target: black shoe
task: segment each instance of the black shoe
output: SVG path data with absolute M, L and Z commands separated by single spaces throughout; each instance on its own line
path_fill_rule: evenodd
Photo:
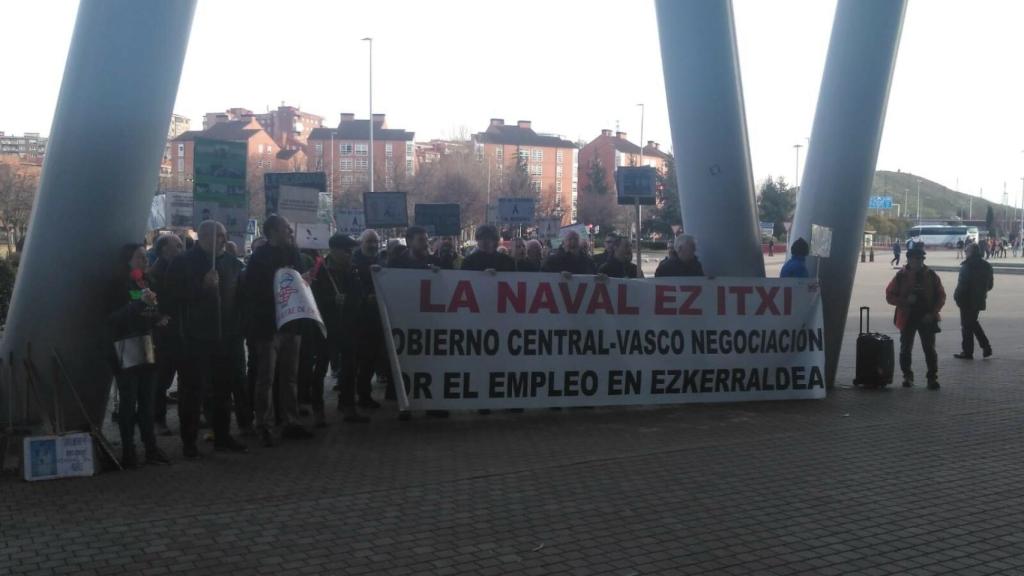
M 371 397 L 366 399 L 361 399 L 358 403 L 359 408 L 374 410 L 381 408 L 381 404 L 375 401 Z
M 244 453 L 248 452 L 248 447 L 229 435 L 224 441 L 215 441 L 215 450 L 219 452 L 225 452 Z
M 935 379 L 929 379 L 927 385 L 927 389 L 930 390 L 939 390 L 940 388 L 939 382 Z
M 199 452 L 195 444 L 187 444 L 183 446 L 183 455 L 186 459 L 193 460 L 199 458 Z
M 284 427 L 282 435 L 284 438 L 293 439 L 308 439 L 314 437 L 314 434 L 304 427 L 297 424 L 291 424 Z
M 913 375 L 903 375 L 903 381 L 902 386 L 905 388 L 909 388 L 913 387 L 914 383 L 914 379 Z
M 170 464 L 171 462 L 170 458 L 163 450 L 158 447 L 155 447 L 146 449 L 145 464 Z
M 983 357 L 986 358 L 992 356 L 993 352 L 991 347 L 990 347 L 983 349 Z
M 445 410 L 428 410 L 424 413 L 428 416 L 439 418 L 449 418 L 449 411 Z
M 411 419 L 411 412 L 407 411 L 400 411 L 398 415 L 398 420 L 403 422 L 412 420 Z
M 973 360 L 973 354 L 970 354 L 965 352 L 961 352 L 961 353 L 954 354 L 954 358 L 965 360 Z
M 260 431 L 260 438 L 262 446 L 268 448 L 274 446 L 274 442 L 272 434 L 269 428 L 262 428 Z

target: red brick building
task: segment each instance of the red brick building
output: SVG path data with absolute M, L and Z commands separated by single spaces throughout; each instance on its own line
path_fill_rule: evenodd
M 327 174 L 328 186 L 336 198 L 350 194 L 361 194 L 369 189 L 369 149 L 370 121 L 356 119 L 353 113 L 342 113 L 337 128 L 314 128 L 308 139 L 307 152 L 311 170 L 323 171 Z M 401 129 L 395 129 L 387 127 L 385 114 L 373 114 L 374 161 L 374 189 L 378 191 L 406 189 L 415 175 L 416 163 L 414 133 Z
M 241 120 L 218 120 L 205 130 L 185 132 L 172 141 L 173 152 L 176 156 L 172 177 L 175 182 L 180 182 L 182 190 L 191 190 L 194 171 L 194 141 L 198 138 L 247 143 L 248 151 L 246 170 L 247 187 L 250 198 L 250 215 L 260 217 L 264 214 L 264 173 L 271 172 L 306 171 L 306 154 L 300 150 L 283 150 L 254 118 L 250 116 Z
M 563 226 L 577 221 L 577 175 L 578 149 L 575 143 L 553 135 L 539 134 L 533 130 L 531 120 L 520 120 L 514 125 L 506 125 L 503 119 L 493 118 L 485 132 L 478 133 L 473 136 L 474 148 L 478 157 L 492 167 L 491 176 L 492 190 L 501 195 L 501 185 L 511 172 L 522 166 L 528 175 L 531 189 L 538 195 L 538 211 L 541 215 L 548 214 L 561 215 Z
M 254 114 L 255 118 L 265 130 L 283 150 L 305 150 L 309 137 L 314 129 L 322 127 L 324 117 L 300 111 L 297 107 L 287 106 L 283 104 L 276 109 L 263 114 Z
M 628 216 L 617 204 L 617 193 L 615 181 L 615 169 L 625 166 L 651 166 L 664 175 L 667 163 L 672 157 L 660 149 L 658 143 L 650 140 L 641 152 L 640 146 L 629 141 L 625 132 L 614 132 L 605 128 L 600 135 L 582 148 L 579 155 L 578 178 L 580 190 L 579 199 L 581 215 L 586 223 L 611 223 L 616 219 Z M 605 183 L 606 194 L 598 195 L 592 191 L 591 182 L 592 174 L 595 170 L 595 164 L 600 167 Z

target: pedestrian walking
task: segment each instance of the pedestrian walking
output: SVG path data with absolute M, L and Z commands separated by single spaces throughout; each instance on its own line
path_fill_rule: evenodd
M 890 265 L 895 268 L 899 268 L 901 263 L 902 243 L 898 241 L 894 241 L 891 247 L 893 253 L 893 257 L 890 262 Z
M 132 243 L 121 247 L 118 263 L 119 269 L 107 293 L 106 322 L 111 362 L 120 400 L 118 421 L 122 447 L 122 466 L 133 469 L 138 463 L 134 440 L 134 431 L 137 425 L 144 445 L 146 463 L 169 463 L 169 457 L 158 447 L 154 430 L 153 397 L 156 385 L 155 352 L 152 337 L 152 328 L 163 321 L 159 313 L 156 293 L 150 289 L 143 275 L 148 263 L 144 245 Z
M 925 252 L 922 247 L 916 246 L 907 251 L 907 265 L 896 274 L 886 288 L 886 301 L 896 307 L 894 322 L 900 333 L 900 346 L 899 361 L 903 376 L 903 387 L 913 387 L 914 375 L 912 369 L 912 352 L 915 336 L 919 336 L 926 361 L 927 389 L 936 390 L 940 388 L 937 376 L 937 355 L 935 347 L 935 335 L 939 332 L 940 312 L 945 303 L 946 295 L 939 276 L 924 264 Z
M 954 300 L 960 311 L 962 339 L 962 348 L 960 353 L 953 355 L 959 359 L 973 359 L 975 337 L 977 339 L 984 357 L 990 357 L 992 353 L 991 344 L 979 322 L 979 314 L 986 309 L 987 293 L 993 289 L 993 273 L 991 265 L 980 257 L 979 251 L 976 245 L 968 245 L 967 250 L 967 257 L 961 265 L 958 281 L 954 294 Z
M 956 244 L 956 256 L 957 260 L 961 260 L 964 256 L 964 252 L 965 244 L 963 239 L 959 239 Z

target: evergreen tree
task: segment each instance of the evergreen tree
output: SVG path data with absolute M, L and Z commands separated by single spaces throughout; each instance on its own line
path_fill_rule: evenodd
M 772 222 L 774 226 L 773 235 L 780 238 L 785 233 L 784 222 L 791 220 L 795 209 L 796 201 L 796 190 L 788 186 L 783 176 L 776 180 L 769 176 L 761 185 L 758 198 L 759 219 L 764 222 Z

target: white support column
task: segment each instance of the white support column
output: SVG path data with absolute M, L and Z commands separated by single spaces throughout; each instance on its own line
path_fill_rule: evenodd
M 881 138 L 892 75 L 894 70 L 906 4 L 906 0 L 839 0 L 837 8 L 810 141 L 815 144 L 809 147 L 790 240 L 802 237 L 810 241 L 812 223 L 832 228 L 831 256 L 826 259 L 808 258 L 810 274 L 820 276 L 824 315 L 827 383 L 833 386 L 861 246 L 864 224 Z M 873 310 L 877 322 L 892 315 L 890 310 Z
M 146 219 L 158 181 L 160 164 L 187 46 L 196 0 L 81 0 L 44 163 L 42 178 L 30 225 L 1 350 L 5 364 L 12 353 L 15 358 L 17 420 L 25 413 L 25 379 L 22 365 L 29 343 L 43 383 L 36 382 L 43 406 L 52 407 L 54 374 L 51 350 L 58 349 L 92 419 L 98 423 L 102 418 L 111 381 L 108 353 L 112 352 L 104 337 L 105 291 L 113 280 L 118 251 L 124 243 L 142 241 L 146 228 Z M 60 394 L 69 429 L 85 422 L 70 394 L 64 389 Z M 0 388 L 0 412 L 6 420 L 8 391 Z
M 685 231 L 695 236 L 705 273 L 716 276 L 761 277 L 765 275 L 751 168 L 731 0 L 656 0 L 656 6 L 665 82 L 675 155 L 677 179 Z

